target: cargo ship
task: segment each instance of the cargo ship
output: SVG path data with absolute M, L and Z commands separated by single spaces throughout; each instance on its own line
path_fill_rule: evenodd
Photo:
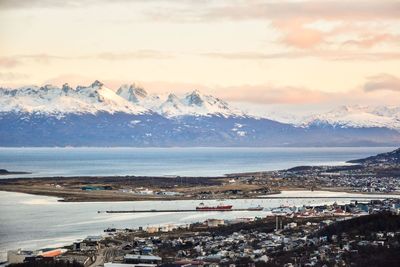
M 233 205 L 223 205 L 221 204 L 217 206 L 205 206 L 204 203 L 200 203 L 196 208 L 197 211 L 228 211 L 232 210 Z

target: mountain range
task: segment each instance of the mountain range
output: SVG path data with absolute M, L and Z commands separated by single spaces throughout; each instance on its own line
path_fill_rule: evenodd
M 167 94 L 160 95 L 150 94 L 137 85 L 123 85 L 117 90 L 112 90 L 97 80 L 90 85 L 73 88 L 66 84 L 60 87 L 50 85 L 42 86 L 27 86 L 15 89 L 7 88 L 0 88 L 0 146 L 180 146 L 364 146 L 397 145 L 400 141 L 400 107 L 380 107 L 344 106 L 327 113 L 309 116 L 301 120 L 285 121 L 277 121 L 272 118 L 253 116 L 233 107 L 228 103 L 216 97 L 194 90 L 183 95 Z

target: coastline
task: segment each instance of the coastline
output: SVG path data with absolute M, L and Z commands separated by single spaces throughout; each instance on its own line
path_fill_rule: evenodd
M 240 183 L 229 184 L 229 178 L 225 177 L 180 177 L 176 178 L 166 177 L 105 176 L 103 177 L 54 177 L 26 178 L 0 179 L 0 191 L 24 193 L 36 195 L 49 196 L 60 198 L 60 202 L 99 202 L 108 201 L 112 202 L 125 201 L 143 201 L 160 200 L 164 201 L 187 200 L 220 199 L 222 196 L 216 192 L 222 191 L 229 192 L 234 192 L 239 189 L 245 193 L 239 195 L 232 193 L 224 194 L 223 198 L 228 199 L 243 199 L 254 198 L 260 195 L 271 194 L 277 194 L 281 191 L 266 192 L 264 186 L 254 185 L 248 185 Z M 137 194 L 121 191 L 126 186 L 140 188 L 144 188 L 149 191 L 159 192 L 159 194 Z M 113 190 L 81 190 L 85 185 L 97 186 L 105 184 L 112 186 Z M 169 192 L 173 191 L 176 195 L 161 194 L 164 192 Z M 201 194 L 206 190 L 212 193 L 203 195 Z
M 318 191 L 344 193 L 355 193 L 373 197 L 383 192 L 356 192 L 350 188 L 338 187 L 318 187 L 310 188 L 306 186 L 302 187 L 294 186 L 287 186 L 277 187 L 267 192 L 265 190 L 265 186 L 251 185 L 239 182 L 234 184 L 229 184 L 229 180 L 233 176 L 225 177 L 191 177 L 175 178 L 163 177 L 106 176 L 102 177 L 51 177 L 0 179 L 0 191 L 23 193 L 34 195 L 46 196 L 59 198 L 59 202 L 108 202 L 131 201 L 169 201 L 184 200 L 241 199 L 267 198 L 279 194 L 283 191 Z M 170 189 L 182 195 L 175 196 L 158 194 L 148 195 L 134 194 L 121 191 L 118 187 L 128 184 L 142 187 L 152 191 Z M 114 190 L 101 190 L 85 191 L 81 189 L 83 185 L 92 184 L 102 184 L 106 181 L 116 187 Z M 182 186 L 176 186 L 177 179 L 181 179 L 185 181 Z M 198 195 L 205 190 L 209 190 L 212 194 L 202 195 Z M 243 193 L 239 195 L 234 193 L 239 188 Z M 391 195 L 400 195 L 400 192 L 390 192 Z M 229 192 L 222 195 L 217 192 Z M 163 185 L 158 184 L 161 180 Z M 80 180 L 79 184 L 76 180 Z
M 77 240 L 81 240 L 90 235 L 104 235 L 104 229 L 111 227 L 121 229 L 126 229 L 127 224 L 131 228 L 146 227 L 170 225 L 172 222 L 171 217 L 176 224 L 184 224 L 202 222 L 208 219 L 220 219 L 235 220 L 235 218 L 264 217 L 270 208 L 275 207 L 283 207 L 279 205 L 297 206 L 310 205 L 331 205 L 336 202 L 340 205 L 348 203 L 352 200 L 357 199 L 368 201 L 368 198 L 364 198 L 358 194 L 341 199 L 343 194 L 328 193 L 325 191 L 315 191 L 315 195 L 324 197 L 312 199 L 300 199 L 305 196 L 312 197 L 313 193 L 309 191 L 284 191 L 274 198 L 268 199 L 255 199 L 251 201 L 238 199 L 226 200 L 230 203 L 238 207 L 247 207 L 255 202 L 260 204 L 267 209 L 263 211 L 222 213 L 199 213 L 195 215 L 187 215 L 183 213 L 168 213 L 168 216 L 161 216 L 151 213 L 146 214 L 142 219 L 140 214 L 115 214 L 97 213 L 99 209 L 104 210 L 109 208 L 111 203 L 111 209 L 116 210 L 134 210 L 142 206 L 150 210 L 158 207 L 164 201 L 148 201 L 147 203 L 131 202 L 92 202 L 94 203 L 84 202 L 79 205 L 79 202 L 59 203 L 56 199 L 44 200 L 39 197 L 33 197 L 36 201 L 31 201 L 29 195 L 24 196 L 17 194 L 6 198 L 8 202 L 17 204 L 16 199 L 20 199 L 20 203 L 25 207 L 18 207 L 19 211 L 23 217 L 25 210 L 33 207 L 48 211 L 50 215 L 45 220 L 52 221 L 51 217 L 55 214 L 59 214 L 58 219 L 52 223 L 55 230 L 59 227 L 72 227 L 67 231 L 78 231 L 80 235 L 75 235 L 74 240 L 70 241 L 70 236 L 58 236 L 57 246 L 49 244 L 54 244 L 54 242 L 39 242 L 36 246 L 26 245 L 28 244 L 9 247 L 7 249 L 16 249 L 22 247 L 32 249 L 64 247 L 68 247 Z M 163 208 L 180 207 L 191 207 L 203 201 L 201 200 L 185 200 L 187 201 L 165 202 Z M 206 203 L 219 203 L 215 200 L 207 200 Z M 81 208 L 82 212 L 76 212 L 77 205 Z M 382 194 L 375 199 L 380 199 L 386 197 Z M 44 240 L 51 240 L 50 236 L 46 236 Z M 81 214 L 85 214 L 84 217 L 74 217 Z M 290 198 L 294 197 L 299 199 L 286 199 L 286 196 Z M 80 226 L 87 225 L 82 229 Z M 91 229 L 89 233 L 86 229 Z M 35 238 L 36 242 L 39 238 Z
M 137 228 L 141 226 L 157 226 L 168 225 L 172 223 L 191 223 L 203 221 L 212 218 L 216 219 L 220 218 L 225 219 L 243 218 L 251 216 L 265 216 L 265 211 L 224 212 L 218 213 L 209 212 L 192 214 L 180 213 L 168 213 L 164 215 L 159 213 L 134 214 L 136 213 L 118 214 L 98 213 L 98 211 L 115 210 L 131 210 L 146 209 L 150 210 L 159 208 L 168 209 L 176 208 L 183 209 L 192 208 L 202 202 L 216 205 L 221 202 L 215 199 L 201 200 L 188 200 L 173 201 L 157 200 L 140 202 L 136 201 L 73 202 L 60 202 L 55 196 L 45 197 L 23 193 L 8 193 L 4 194 L 0 193 L 3 198 L 4 212 L 18 214 L 27 221 L 19 223 L 20 230 L 16 230 L 14 225 L 7 223 L 8 219 L 2 222 L 6 224 L 3 229 L 12 229 L 13 235 L 18 235 L 32 231 L 29 227 L 31 222 L 45 222 L 50 224 L 48 229 L 35 229 L 40 232 L 32 237 L 38 245 L 32 246 L 22 240 L 26 237 L 16 238 L 18 245 L 8 242 L 7 249 L 16 249 L 20 247 L 30 249 L 54 247 L 54 242 L 40 240 L 52 240 L 56 237 L 58 246 L 72 244 L 70 233 L 74 233 L 74 240 L 81 239 L 89 235 L 98 235 L 109 227 L 116 227 L 124 230 L 127 226 Z M 364 198 L 365 194 L 351 194 L 320 191 L 299 191 L 284 191 L 279 194 L 271 195 L 267 198 L 255 198 L 251 200 L 243 199 L 230 199 L 225 202 L 231 204 L 238 208 L 246 208 L 252 205 L 259 204 L 267 210 L 274 207 L 287 206 L 320 205 L 339 203 L 346 203 L 356 199 L 368 201 L 369 197 Z M 67 235 L 62 235 L 57 234 L 60 226 L 65 228 Z M 379 195 L 375 199 L 382 199 L 391 196 L 387 195 Z M 45 215 L 45 217 L 38 216 L 38 213 Z M 34 208 L 34 214 L 30 212 Z
M 400 173 L 400 168 L 395 156 L 398 150 L 359 160 L 352 160 L 360 164 L 342 165 L 301 165 L 287 169 L 268 171 L 245 172 L 246 171 L 213 176 L 143 176 L 129 175 L 121 176 L 115 175 L 111 176 L 103 175 L 83 176 L 62 176 L 27 178 L 0 178 L 0 191 L 18 192 L 38 195 L 59 197 L 61 202 L 144 201 L 159 200 L 166 201 L 189 200 L 226 199 L 248 199 L 272 195 L 283 191 L 316 190 L 349 193 L 355 193 L 373 196 L 377 194 L 388 193 L 394 195 L 400 195 L 398 178 Z M 2 172 L 8 172 L 5 168 Z

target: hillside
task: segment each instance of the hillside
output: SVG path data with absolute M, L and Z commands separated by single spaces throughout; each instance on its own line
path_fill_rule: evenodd
M 397 232 L 400 228 L 400 216 L 387 213 L 380 213 L 378 214 L 372 214 L 372 215 L 356 217 L 348 220 L 337 222 L 326 227 L 317 233 L 317 236 L 327 236 L 331 237 L 333 235 L 339 236 L 345 234 L 352 236 L 359 235 L 369 235 L 373 233 L 380 232 Z
M 400 148 L 390 152 L 384 153 L 382 153 L 377 155 L 362 159 L 358 159 L 349 161 L 349 163 L 353 163 L 368 164 L 368 165 L 373 164 L 378 164 L 382 163 L 391 164 L 400 164 Z

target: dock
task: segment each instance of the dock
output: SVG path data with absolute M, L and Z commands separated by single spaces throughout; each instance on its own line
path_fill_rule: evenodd
M 194 212 L 215 212 L 213 211 L 222 212 L 242 211 L 263 211 L 263 209 L 256 210 L 254 209 L 245 208 L 243 209 L 239 209 L 219 210 L 206 210 L 186 209 L 180 209 L 160 210 L 155 209 L 147 210 L 114 210 L 98 211 L 98 213 L 172 213 Z

